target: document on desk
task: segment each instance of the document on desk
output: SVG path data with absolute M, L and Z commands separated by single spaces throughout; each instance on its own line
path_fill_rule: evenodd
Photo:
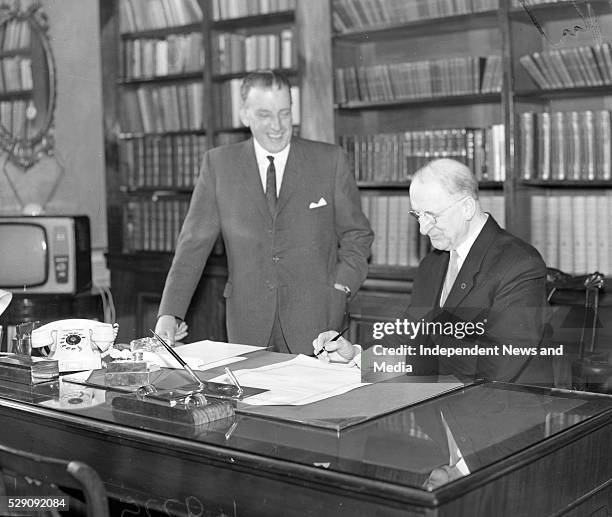
M 245 386 L 268 389 L 268 391 L 246 398 L 241 402 L 251 405 L 302 405 L 323 400 L 349 391 L 367 384 L 361 382 L 361 373 L 359 369 L 337 364 L 326 364 L 317 359 L 298 354 L 294 359 L 249 370 L 233 370 L 241 385 Z M 217 382 L 228 382 L 224 375 L 211 380 Z
M 241 355 L 251 352 L 264 349 L 266 347 L 219 342 L 207 340 L 203 340 L 187 344 L 175 346 L 175 350 L 185 361 L 192 369 L 202 370 L 233 363 L 244 360 Z M 161 367 L 182 369 L 181 365 L 165 349 L 157 352 L 145 352 L 144 359 Z

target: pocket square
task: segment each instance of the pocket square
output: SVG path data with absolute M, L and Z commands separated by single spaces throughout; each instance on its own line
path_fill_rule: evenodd
M 309 206 L 309 209 L 312 209 L 322 207 L 327 205 L 327 203 L 326 201 L 322 196 L 319 201 L 315 203 L 316 202 L 311 202 Z

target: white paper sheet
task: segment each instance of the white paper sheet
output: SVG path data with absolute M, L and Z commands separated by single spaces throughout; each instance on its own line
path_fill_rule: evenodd
M 204 340 L 188 344 L 176 346 L 175 350 L 185 361 L 192 369 L 200 370 L 204 370 L 244 360 L 240 355 L 266 348 L 249 345 L 245 345 Z M 145 352 L 143 359 L 153 364 L 169 368 L 182 368 L 176 359 L 174 359 L 168 351 L 164 350 L 156 353 L 150 352 Z
M 270 390 L 244 399 L 244 403 L 254 405 L 303 405 L 332 397 L 367 384 L 361 382 L 361 371 L 357 368 L 353 368 L 342 365 L 326 364 L 317 359 L 298 354 L 294 359 L 287 361 L 249 370 L 237 370 L 233 372 L 243 386 L 262 388 Z M 212 380 L 218 382 L 229 382 L 224 374 Z

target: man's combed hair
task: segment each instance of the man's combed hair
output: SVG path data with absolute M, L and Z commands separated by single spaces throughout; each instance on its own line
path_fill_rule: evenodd
M 287 77 L 283 73 L 272 70 L 259 70 L 250 73 L 244 77 L 241 85 L 240 92 L 241 98 L 243 102 L 245 101 L 251 88 L 256 87 L 267 89 L 277 88 L 280 89 L 286 88 L 290 91 L 291 85 Z
M 478 182 L 475 176 L 469 168 L 464 164 L 455 160 L 446 158 L 442 158 L 431 161 L 416 171 L 411 182 L 433 180 L 441 185 L 451 194 L 466 194 L 478 200 Z

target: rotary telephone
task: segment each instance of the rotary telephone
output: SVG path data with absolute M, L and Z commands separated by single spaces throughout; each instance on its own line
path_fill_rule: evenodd
M 41 348 L 42 353 L 52 359 L 58 360 L 59 372 L 101 369 L 101 352 L 105 352 L 113 345 L 118 329 L 118 325 L 105 323 L 86 319 L 65 319 L 46 324 L 33 330 L 31 334 L 31 348 Z M 45 352 L 44 346 L 49 347 L 50 352 Z

